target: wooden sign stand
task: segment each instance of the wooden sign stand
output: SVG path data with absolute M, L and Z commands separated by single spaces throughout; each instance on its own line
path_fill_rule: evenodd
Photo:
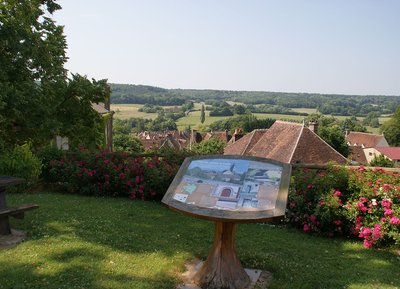
M 215 232 L 213 244 L 206 261 L 194 277 L 194 281 L 202 288 L 215 289 L 227 288 L 232 289 L 242 289 L 247 287 L 250 283 L 250 278 L 244 270 L 236 253 L 235 239 L 236 227 L 236 223 L 232 222 L 215 222 Z
M 192 282 L 204 289 L 247 289 L 251 283 L 250 277 L 243 268 L 236 253 L 235 236 L 237 223 L 263 222 L 282 217 L 285 213 L 288 191 L 290 180 L 291 166 L 273 160 L 251 157 L 218 155 L 219 156 L 203 156 L 186 159 L 175 177 L 162 201 L 171 209 L 192 217 L 215 221 L 215 230 L 213 244 L 206 260 L 200 269 L 193 276 Z

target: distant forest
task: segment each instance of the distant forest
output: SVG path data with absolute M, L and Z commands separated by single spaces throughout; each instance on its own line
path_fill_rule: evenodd
M 372 111 L 379 115 L 388 114 L 392 114 L 400 104 L 400 96 L 368 95 L 347 95 L 327 94 L 305 93 L 293 93 L 248 91 L 206 90 L 184 89 L 166 89 L 157 87 L 141 85 L 115 84 L 110 84 L 112 92 L 111 98 L 111 102 L 115 104 L 150 104 L 163 106 L 170 105 L 182 105 L 188 100 L 210 104 L 222 101 L 232 101 L 239 102 L 250 105 L 257 105 L 264 104 L 288 108 L 312 108 L 317 109 L 321 114 L 332 115 L 359 116 L 365 116 Z

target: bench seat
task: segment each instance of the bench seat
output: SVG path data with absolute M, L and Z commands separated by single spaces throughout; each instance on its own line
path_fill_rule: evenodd
M 0 217 L 11 216 L 13 217 L 22 219 L 24 216 L 24 212 L 30 210 L 39 208 L 40 207 L 36 204 L 26 204 L 16 207 L 9 207 L 1 209 L 0 210 Z

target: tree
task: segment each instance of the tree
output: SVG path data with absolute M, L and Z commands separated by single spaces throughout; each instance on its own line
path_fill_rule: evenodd
M 211 138 L 211 139 L 203 141 L 197 144 L 196 144 L 192 147 L 192 151 L 193 151 L 198 154 L 206 155 L 215 154 L 223 154 L 224 148 L 226 144 L 221 140 L 216 138 Z
M 205 120 L 205 111 L 204 104 L 202 104 L 200 116 L 200 122 L 203 124 Z
M 318 135 L 337 151 L 346 157 L 349 155 L 349 148 L 347 144 L 344 136 L 339 126 L 335 125 L 336 126 L 326 127 L 320 127 L 318 130 Z
M 370 166 L 377 167 L 394 167 L 394 165 L 393 161 L 390 160 L 383 155 L 381 154 L 377 156 L 370 162 Z
M 383 132 L 386 139 L 391 146 L 400 146 L 400 106 L 398 106 L 396 110 L 391 119 L 383 123 L 381 130 Z
M 113 139 L 114 143 L 114 147 L 115 151 L 123 151 L 133 153 L 142 153 L 144 150 L 140 140 L 127 134 L 116 134 Z
M 363 125 L 368 126 L 370 126 L 374 128 L 378 128 L 380 124 L 379 123 L 379 114 L 375 112 L 369 112 L 366 116 L 363 121 Z
M 102 122 L 101 118 L 95 113 L 84 114 L 91 109 L 91 103 L 103 101 L 107 94 L 106 81 L 94 82 L 78 75 L 73 75 L 71 80 L 67 78 L 67 70 L 63 67 L 67 59 L 65 51 L 67 46 L 62 26 L 57 25 L 50 17 L 53 13 L 62 8 L 53 0 L 5 0 L 0 2 L 0 149 L 6 149 L 30 140 L 35 147 L 45 144 L 57 134 L 73 136 L 78 132 L 90 130 L 98 131 L 98 127 L 93 127 L 93 123 Z M 92 140 L 96 133 L 78 134 L 89 136 L 82 141 Z M 75 115 L 71 119 L 71 113 Z

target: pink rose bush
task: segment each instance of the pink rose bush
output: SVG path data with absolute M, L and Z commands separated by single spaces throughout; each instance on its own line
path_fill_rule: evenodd
M 400 175 L 396 172 L 390 172 L 380 169 L 369 170 L 363 167 L 348 170 L 344 168 L 332 167 L 331 168 L 314 170 L 297 168 L 293 173 L 293 180 L 289 197 L 287 218 L 290 223 L 301 228 L 305 233 L 320 233 L 328 236 L 341 235 L 347 237 L 351 236 L 362 239 L 365 248 L 379 247 L 396 243 L 400 245 Z
M 126 196 L 132 199 L 160 199 L 165 193 L 170 183 L 175 175 L 184 156 L 177 155 L 172 158 L 155 156 L 149 157 L 142 157 L 132 156 L 126 153 L 110 153 L 103 151 L 96 153 L 82 151 L 74 154 L 68 154 L 60 160 L 54 160 L 49 163 L 49 175 L 46 180 L 49 183 L 55 184 L 60 188 L 66 192 L 86 195 L 105 196 L 122 197 Z

